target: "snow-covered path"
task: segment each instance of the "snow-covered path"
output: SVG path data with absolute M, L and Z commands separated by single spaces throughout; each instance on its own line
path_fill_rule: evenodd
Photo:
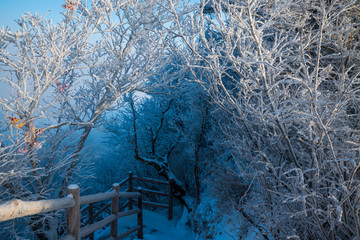
M 173 220 L 167 220 L 167 212 L 165 211 L 154 212 L 147 210 L 143 210 L 144 234 L 144 240 L 194 240 L 194 236 L 190 228 L 182 223 L 179 218 L 180 212 L 175 210 L 175 216 Z M 136 215 L 126 216 L 128 217 L 119 218 L 118 229 L 119 233 L 123 232 L 136 225 Z M 105 230 L 99 231 L 95 233 L 95 239 L 99 240 L 108 239 L 110 230 L 107 227 Z M 136 239 L 136 232 L 127 237 L 123 239 L 127 240 L 131 240 Z

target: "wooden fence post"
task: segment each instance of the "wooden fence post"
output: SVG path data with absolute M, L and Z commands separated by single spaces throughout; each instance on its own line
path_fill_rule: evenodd
M 115 215 L 116 217 L 116 219 L 115 220 L 111 222 L 111 231 L 110 236 L 114 238 L 115 239 L 117 239 L 118 225 L 118 210 L 119 200 L 119 196 L 117 193 L 116 197 L 112 198 L 111 205 L 111 213 Z M 118 183 L 114 183 L 112 186 L 112 189 L 118 193 L 119 193 L 119 187 L 120 187 Z
M 137 225 L 140 227 L 137 233 L 137 238 L 139 239 L 143 239 L 143 216 L 142 199 L 143 194 L 142 192 L 142 188 L 140 187 L 139 186 L 138 190 L 140 194 L 140 196 L 138 198 L 137 206 L 140 211 L 139 212 L 137 216 Z
M 93 210 L 93 203 L 90 203 L 88 206 L 88 216 L 89 220 L 88 221 L 90 225 L 94 223 Z M 94 240 L 94 233 L 91 233 L 89 236 L 89 240 Z
M 172 219 L 173 205 L 173 182 L 174 182 L 173 178 L 169 178 L 169 182 L 168 197 L 168 220 L 171 220 Z
M 75 240 L 80 240 L 80 190 L 79 186 L 75 184 L 72 184 L 68 186 L 67 190 L 67 194 L 72 194 L 73 198 L 75 201 L 75 206 L 67 209 L 67 233 L 73 235 L 75 238 Z
M 130 170 L 129 172 L 129 179 L 128 184 L 129 192 L 132 192 L 133 190 L 133 184 L 132 180 L 133 180 L 132 178 L 133 174 Z M 133 198 L 129 198 L 129 210 L 132 210 L 133 208 Z

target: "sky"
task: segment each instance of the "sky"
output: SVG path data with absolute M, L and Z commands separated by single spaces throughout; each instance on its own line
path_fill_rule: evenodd
M 61 19 L 61 14 L 59 13 L 63 11 L 62 5 L 64 4 L 64 0 L 0 0 L 0 26 L 9 26 L 13 31 L 17 29 L 17 25 L 15 21 L 16 19 L 20 19 L 23 13 L 28 12 L 32 14 L 39 13 L 37 14 L 43 15 L 47 14 L 45 19 L 53 19 L 54 23 Z
M 45 15 L 48 20 L 52 19 L 54 23 L 58 22 L 62 17 L 61 12 L 65 10 L 62 6 L 65 1 L 63 0 L 0 0 L 0 29 L 3 25 L 5 27 L 7 26 L 11 28 L 11 31 L 15 31 L 19 28 L 15 20 L 20 19 L 23 13 L 28 12 L 32 14 L 38 13 L 40 15 Z M 104 134 L 99 131 L 92 131 L 87 142 L 87 144 L 91 145 L 96 143 L 99 144 L 99 140 Z M 0 89 L 0 96 L 5 97 L 4 90 Z M 0 113 L 0 118 L 2 117 Z

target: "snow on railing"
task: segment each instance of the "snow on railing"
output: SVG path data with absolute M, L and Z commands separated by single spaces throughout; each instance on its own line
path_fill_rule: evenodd
M 1 222 L 21 217 L 38 214 L 40 213 L 52 211 L 61 209 L 66 208 L 74 207 L 75 201 L 70 194 L 69 196 L 59 199 L 55 199 L 35 201 L 24 201 L 16 199 L 0 205 L 0 222 Z
M 163 204 L 154 202 L 147 201 L 143 201 L 143 204 L 155 207 L 166 208 L 168 209 L 168 220 L 172 220 L 173 199 L 173 194 L 174 182 L 173 178 L 170 178 L 169 181 L 164 181 L 156 179 L 142 177 L 134 176 L 130 170 L 128 179 L 129 183 L 129 190 L 131 191 L 136 190 L 132 187 L 133 185 L 133 180 L 136 180 L 144 182 L 149 182 L 157 184 L 168 185 L 168 191 L 166 192 L 157 191 L 149 189 L 142 189 L 143 193 L 146 193 L 156 195 L 167 196 L 168 198 L 168 202 L 167 204 Z M 129 198 L 129 209 L 133 208 L 132 207 L 132 202 L 133 202 L 131 198 Z
M 143 239 L 143 223 L 142 208 L 143 204 L 157 207 L 168 208 L 168 219 L 172 220 L 173 196 L 173 180 L 163 181 L 155 179 L 133 176 L 132 172 L 129 172 L 129 177 L 118 183 L 113 184 L 112 188 L 105 192 L 84 196 L 80 196 L 80 189 L 78 185 L 72 184 L 68 186 L 67 193 L 68 194 L 65 198 L 34 201 L 24 201 L 16 199 L 0 205 L 0 222 L 6 221 L 17 218 L 63 209 L 67 209 L 67 231 L 61 239 L 79 239 L 88 235 L 93 240 L 93 233 L 109 224 L 110 224 L 110 237 L 114 239 L 122 238 L 136 231 L 138 239 Z M 137 214 L 137 225 L 118 235 L 117 225 L 118 218 L 127 216 Z M 168 192 L 155 191 L 150 189 L 133 188 L 133 180 L 168 185 Z M 168 204 L 163 204 L 147 201 L 143 201 L 143 193 L 159 195 L 168 197 Z M 105 200 L 112 199 L 94 214 L 92 205 Z M 102 213 L 111 206 L 111 214 L 105 217 L 101 220 L 94 223 L 94 219 Z M 81 227 L 80 222 L 80 215 L 88 209 L 88 219 L 84 224 L 85 226 Z M 125 205 L 119 208 L 119 198 L 129 199 Z M 122 192 L 119 191 L 120 187 L 127 183 L 129 188 Z M 133 206 L 136 201 L 138 207 L 133 210 Z M 128 206 L 130 210 L 123 211 Z M 80 208 L 81 204 L 84 207 Z
M 141 188 L 137 189 L 138 192 L 119 192 L 119 184 L 113 184 L 112 191 L 104 193 L 99 193 L 91 195 L 80 196 L 80 189 L 78 185 L 71 184 L 67 190 L 68 196 L 64 198 L 35 201 L 31 201 L 13 200 L 0 205 L 0 222 L 31 215 L 64 209 L 67 209 L 67 235 L 62 238 L 65 239 L 76 239 L 76 240 L 89 235 L 109 224 L 110 224 L 110 237 L 116 239 L 126 236 L 136 231 L 139 239 L 143 239 L 142 194 Z M 108 199 L 111 198 L 111 215 L 95 223 L 80 228 L 80 205 L 95 203 Z M 117 233 L 118 218 L 134 214 L 137 214 L 138 221 L 136 226 L 129 230 L 119 235 Z M 120 198 L 137 198 L 137 209 L 123 212 L 119 212 L 118 203 Z

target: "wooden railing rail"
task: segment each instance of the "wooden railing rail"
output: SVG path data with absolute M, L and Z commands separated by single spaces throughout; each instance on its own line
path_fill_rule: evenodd
M 164 181 L 155 179 L 147 178 L 135 176 L 131 177 L 135 180 L 150 182 L 158 184 L 162 184 L 167 185 L 170 183 L 168 181 Z
M 102 207 L 97 211 L 94 214 L 94 203 L 84 204 L 84 207 L 81 208 L 81 213 L 83 213 L 87 212 L 87 216 L 88 216 L 87 220 L 82 220 L 81 224 L 84 225 L 90 224 L 93 223 L 94 219 L 104 212 L 105 211 L 111 206 L 111 201 L 110 201 Z M 124 185 L 128 182 L 129 178 L 127 177 L 119 183 L 118 182 L 119 186 L 120 187 Z M 125 209 L 128 205 L 128 202 L 119 208 L 119 211 L 121 211 Z M 93 234 L 90 234 L 89 236 L 89 240 L 93 240 Z M 106 193 L 113 191 L 113 189 L 109 189 Z M 129 193 L 129 189 L 125 189 L 124 191 Z
M 119 183 L 119 187 L 123 186 L 125 184 L 129 181 L 129 178 L 128 177 L 126 178 Z
M 89 235 L 111 223 L 117 220 L 117 216 L 113 214 L 112 214 L 107 217 L 97 222 L 87 226 L 83 227 L 80 232 L 81 232 L 80 237 L 84 237 Z
M 90 206 L 92 206 L 88 208 L 89 211 L 88 212 L 89 219 L 85 222 L 82 224 L 87 225 L 88 223 L 92 223 L 89 221 L 92 221 L 102 213 L 108 208 L 111 206 L 111 202 L 110 202 L 104 206 L 95 213 L 94 213 L 93 209 L 94 207 L 92 205 L 94 204 L 88 205 Z
M 85 205 L 81 210 L 81 212 L 84 212 L 89 210 L 90 205 L 88 204 L 81 203 Z M 124 185 L 128 182 L 129 178 L 128 177 L 126 178 L 119 183 L 118 182 L 119 186 L 120 187 Z M 105 192 L 107 193 L 113 191 L 111 190 L 113 189 L 109 189 L 109 190 Z M 127 192 L 128 192 L 128 188 L 127 190 L 124 191 Z M 109 205 L 108 207 L 110 206 L 110 202 L 109 201 Z
M 121 198 L 128 198 L 130 197 L 135 198 L 139 197 L 139 193 L 137 192 L 122 192 L 110 191 L 112 192 L 100 193 L 99 193 L 91 195 L 81 196 L 80 199 L 80 203 L 81 205 L 98 202 L 118 196 Z
M 81 224 L 84 226 L 94 223 L 94 220 L 98 217 L 108 209 L 109 209 L 112 203 L 110 200 L 109 202 L 94 213 L 94 209 L 93 205 L 96 203 L 90 203 L 86 205 L 81 210 L 81 211 L 83 214 L 86 210 L 88 215 L 88 216 L 86 221 L 83 221 Z M 118 210 L 119 212 L 123 211 L 126 207 L 128 207 L 129 202 L 127 200 Z M 121 182 L 119 183 L 119 187 L 125 184 L 128 180 L 128 177 Z M 88 236 L 89 240 L 94 240 L 94 233 L 90 233 Z M 112 191 L 112 189 L 111 189 L 106 192 L 108 192 Z M 132 214 L 128 214 L 124 216 L 127 216 Z M 123 217 L 120 215 L 118 215 L 118 217 Z M 127 188 L 125 191 L 129 191 Z
M 110 229 L 112 238 L 118 239 L 122 236 L 126 236 L 137 230 L 139 239 L 143 239 L 142 204 L 142 192 L 140 188 L 137 192 L 119 192 L 119 184 L 114 184 L 112 192 L 99 193 L 80 197 L 80 189 L 78 185 L 70 184 L 67 190 L 67 197 L 58 199 L 54 199 L 35 201 L 31 201 L 13 200 L 0 205 L 0 222 L 22 217 L 63 209 L 67 209 L 67 234 L 61 239 L 72 240 L 80 240 L 81 237 L 85 237 L 89 235 L 93 238 L 93 233 L 98 230 L 111 223 Z M 93 223 L 93 218 L 88 219 L 90 224 L 80 228 L 80 217 L 81 213 L 80 209 L 80 205 L 86 204 L 90 204 L 102 201 L 107 199 L 111 197 L 111 215 L 97 222 Z M 131 215 L 136 214 L 138 221 L 136 226 L 131 229 L 137 229 L 131 232 L 127 231 L 117 236 L 117 226 L 118 218 Z M 119 212 L 118 204 L 119 202 L 119 198 L 136 198 L 138 203 L 137 209 L 124 212 Z M 88 209 L 92 209 L 92 205 L 89 205 Z
M 169 196 L 169 194 L 164 192 L 154 190 L 148 189 L 142 189 L 143 193 L 153 194 L 156 195 Z M 133 188 L 133 191 L 136 191 L 136 188 Z
M 13 200 L 0 205 L 0 222 L 22 217 L 63 209 L 67 209 L 67 235 L 63 236 L 62 239 L 71 240 L 78 240 L 82 237 L 89 236 L 90 240 L 94 239 L 93 233 L 107 225 L 110 224 L 110 239 L 118 239 L 127 236 L 137 230 L 138 239 L 143 239 L 143 213 L 142 209 L 143 204 L 157 207 L 168 208 L 168 219 L 172 219 L 173 197 L 173 181 L 171 178 L 168 182 L 160 180 L 135 176 L 129 171 L 129 176 L 119 183 L 113 184 L 112 189 L 106 192 L 83 196 L 80 196 L 80 189 L 78 185 L 70 184 L 67 190 L 68 195 L 64 198 L 35 201 L 31 201 Z M 117 233 L 118 218 L 127 216 L 137 214 L 137 225 L 118 235 Z M 133 188 L 133 180 L 155 183 L 160 184 L 168 185 L 168 192 L 163 192 L 149 189 Z M 159 195 L 169 198 L 167 204 L 156 203 L 147 201 L 143 201 L 143 193 Z M 93 204 L 110 199 L 112 200 L 95 213 L 94 212 Z M 111 214 L 100 221 L 94 222 L 95 218 L 109 208 L 111 206 Z M 88 217 L 82 228 L 80 224 L 80 217 L 83 212 L 88 212 Z M 119 198 L 128 199 L 128 202 L 119 208 Z M 120 192 L 120 186 L 125 186 L 127 182 L 128 188 L 124 192 Z M 128 205 L 129 211 L 123 211 Z M 137 207 L 133 209 L 135 202 Z M 80 209 L 81 205 L 85 206 Z
M 99 202 L 104 200 L 112 198 L 118 195 L 118 193 L 114 191 L 110 191 L 112 192 L 99 193 L 91 195 L 83 196 L 80 197 L 80 204 L 82 205 Z
M 75 205 L 75 201 L 72 196 L 68 196 L 60 199 L 54 199 L 34 201 L 24 201 L 16 199 L 5 203 L 0 206 L 0 222 L 1 222 L 21 217 L 38 214 L 61 209 L 66 208 L 72 207 Z
M 168 210 L 168 220 L 172 220 L 173 202 L 173 187 L 174 181 L 171 177 L 168 181 L 164 181 L 156 179 L 142 177 L 134 176 L 131 171 L 130 171 L 127 178 L 129 191 L 133 191 L 136 189 L 132 186 L 134 185 L 133 180 L 135 180 L 143 182 L 149 182 L 157 184 L 167 185 L 169 187 L 168 188 L 167 192 L 158 191 L 149 189 L 142 189 L 142 192 L 145 193 L 157 195 L 166 196 L 168 197 L 168 201 L 167 204 L 158 203 L 147 201 L 143 201 L 142 204 L 143 204 L 155 207 L 167 208 Z M 133 202 L 137 202 L 131 198 L 129 198 L 129 209 L 132 209 Z

